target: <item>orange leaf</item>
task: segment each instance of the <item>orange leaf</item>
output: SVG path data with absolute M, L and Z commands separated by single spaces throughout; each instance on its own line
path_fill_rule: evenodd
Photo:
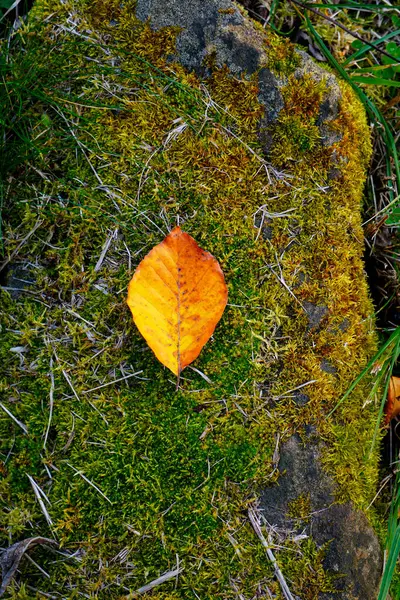
M 385 423 L 386 425 L 396 416 L 400 413 L 400 377 L 391 376 L 390 381 L 385 409 L 385 415 L 386 413 Z
M 152 249 L 138 266 L 128 288 L 128 296 L 127 301 L 132 313 L 135 324 L 160 362 L 178 376 L 183 369 L 197 358 L 202 348 L 211 336 L 224 311 L 227 301 L 227 289 L 222 271 L 216 259 L 209 253 L 201 249 L 191 236 L 176 227 L 163 241 Z

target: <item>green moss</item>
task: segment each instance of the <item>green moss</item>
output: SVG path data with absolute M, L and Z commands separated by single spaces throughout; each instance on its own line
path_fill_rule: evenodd
M 281 37 L 269 31 L 266 41 L 268 56 L 268 67 L 271 71 L 280 76 L 289 76 L 293 74 L 296 69 L 300 66 L 301 59 L 294 46 L 289 39 Z M 260 27 L 259 23 L 255 23 L 256 26 Z M 264 35 L 266 30 L 262 29 Z
M 319 145 L 315 110 L 326 88 L 306 77 L 291 87 L 290 78 L 300 59 L 290 44 L 272 36 L 267 48 L 271 68 L 289 77 L 275 134 L 273 163 L 290 174 L 286 181 L 275 180 L 263 160 L 257 134 L 261 109 L 255 80 L 230 79 L 224 69 L 215 69 L 206 86 L 214 104 L 195 76 L 167 59 L 173 53 L 176 30 L 155 31 L 134 19 L 134 2 L 36 2 L 29 26 L 18 33 L 7 85 L 7 101 L 21 106 L 19 121 L 30 134 L 29 161 L 20 159 L 24 170 L 11 172 L 5 217 L 6 252 L 16 254 L 36 283 L 20 294 L 1 290 L 3 343 L 0 354 L 4 372 L 0 383 L 12 414 L 29 428 L 27 436 L 4 412 L 0 416 L 0 433 L 4 480 L 0 489 L 5 506 L 0 523 L 6 543 L 35 534 L 51 535 L 26 475 L 32 475 L 48 497 L 54 535 L 68 551 L 79 551 L 80 560 L 55 562 L 45 553 L 40 557 L 51 578 L 43 580 L 29 563 L 22 567 L 22 577 L 41 589 L 108 599 L 139 588 L 179 562 L 184 567 L 175 591 L 173 581 L 152 593 L 158 599 L 220 598 L 253 597 L 262 581 L 279 595 L 270 564 L 245 515 L 260 488 L 274 481 L 273 453 L 277 434 L 282 441 L 311 422 L 326 443 L 325 464 L 338 483 L 338 497 L 365 509 L 373 497 L 377 475 L 376 458 L 368 453 L 376 412 L 371 403 L 359 414 L 369 386 L 366 381 L 338 411 L 334 423 L 324 418 L 374 351 L 375 337 L 362 262 L 362 232 L 359 218 L 365 169 L 370 153 L 367 125 L 360 106 L 344 83 L 341 110 L 333 126 L 345 135 L 332 149 Z M 229 288 L 229 304 L 215 333 L 193 366 L 213 381 L 209 385 L 197 371 L 185 370 L 179 391 L 171 375 L 158 363 L 133 325 L 125 300 L 127 283 L 140 260 L 179 219 L 185 230 L 220 260 Z M 331 584 L 321 568 L 322 556 L 307 540 L 297 550 L 289 546 L 277 555 L 298 596 L 312 599 Z M 310 331 L 302 301 L 328 306 L 325 328 Z M 307 387 L 309 402 L 300 410 L 286 392 L 313 379 L 318 382 Z M 287 217 L 269 220 L 272 239 L 264 239 L 262 213 L 267 205 L 269 214 L 294 209 Z M 79 36 L 57 27 L 72 13 L 78 20 Z M 326 182 L 335 158 L 342 179 Z M 321 363 L 328 356 L 336 374 L 321 371 Z M 95 267 L 108 238 L 111 242 L 101 267 Z M 292 510 L 306 512 L 306 499 L 298 499 Z M 11 596 L 22 600 L 28 592 L 22 587 Z M 54 408 L 49 427 L 49 401 L 52 393 Z M 276 276 L 280 273 L 296 300 Z M 117 558 L 126 549 L 127 560 Z
M 292 587 L 291 592 L 306 600 L 317 600 L 320 594 L 324 592 L 328 593 L 334 591 L 333 578 L 327 576 L 322 565 L 326 548 L 316 549 L 311 539 L 301 545 L 301 551 L 294 543 L 288 550 L 288 559 L 285 565 L 285 571 L 286 575 L 291 581 L 295 582 Z
M 302 495 L 297 498 L 288 504 L 288 509 L 287 513 L 289 517 L 296 519 L 302 520 L 303 522 L 308 520 L 311 512 L 310 495 Z

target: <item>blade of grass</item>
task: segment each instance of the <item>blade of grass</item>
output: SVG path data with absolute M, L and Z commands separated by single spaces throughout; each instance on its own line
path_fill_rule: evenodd
M 389 69 L 393 69 L 393 67 L 394 67 L 398 68 L 399 62 L 395 62 L 397 63 L 393 63 L 382 65 L 377 65 L 361 68 L 352 69 L 351 72 L 349 69 L 349 74 L 354 73 L 355 75 L 367 73 L 368 74 L 373 74 L 378 71 L 384 71 Z
M 393 161 L 394 172 L 397 182 L 397 187 L 400 188 L 400 163 L 397 151 L 397 147 L 390 127 L 380 111 L 374 103 L 352 79 L 341 64 L 337 61 L 328 48 L 313 26 L 307 14 L 305 14 L 306 22 L 309 30 L 325 56 L 330 63 L 345 80 L 349 83 L 364 105 L 372 120 L 379 124 L 383 129 L 383 137 L 387 151 L 386 156 L 386 160 L 388 183 L 390 202 L 394 197 L 394 188 L 392 180 L 393 173 L 392 170 L 391 158 Z
M 370 12 L 393 11 L 394 7 L 383 4 L 369 5 L 371 4 L 354 2 L 349 1 L 349 2 L 340 3 L 336 4 L 330 3 L 313 3 L 311 7 L 326 8 L 331 8 L 335 10 L 339 8 L 347 8 L 357 10 L 361 10 Z M 309 3 L 305 3 L 306 8 L 310 7 Z
M 360 58 L 368 52 L 373 50 L 372 46 L 377 46 L 384 42 L 400 35 L 400 30 L 398 29 L 389 33 L 376 40 L 371 42 L 371 46 L 366 44 L 360 48 L 353 54 L 347 58 L 341 63 L 343 67 L 347 66 L 350 63 Z
M 345 393 L 331 411 L 328 413 L 327 418 L 329 418 L 337 409 L 349 396 L 355 388 L 369 371 L 377 360 L 379 359 L 390 346 L 391 344 L 395 343 L 400 344 L 400 327 L 398 327 L 391 335 L 388 340 L 384 343 L 378 351 L 371 359 L 366 366 L 356 378 Z
M 371 76 L 372 77 L 366 77 L 362 76 L 352 75 L 351 79 L 353 82 L 366 84 L 371 85 L 381 85 L 393 87 L 400 87 L 400 81 L 398 81 Z
M 390 586 L 392 579 L 396 566 L 398 557 L 400 553 L 400 525 L 398 524 L 393 537 L 391 545 L 389 549 L 387 560 L 381 582 L 378 598 L 377 600 L 386 600 L 389 592 Z
M 385 378 L 385 384 L 383 392 L 378 414 L 376 421 L 370 452 L 371 453 L 373 452 L 378 434 L 380 428 L 389 387 L 390 383 L 390 379 L 392 375 L 394 366 L 397 360 L 399 355 L 400 343 L 400 334 L 396 341 L 395 346 L 392 352 L 391 358 L 388 370 L 384 376 Z M 400 328 L 398 328 L 398 329 L 400 333 Z
M 394 539 L 396 532 L 396 530 L 399 525 L 400 494 L 400 476 L 399 463 L 394 463 L 397 464 L 397 469 L 392 500 L 390 508 L 390 513 L 388 521 L 388 533 L 386 543 L 386 548 L 390 548 L 393 544 Z
M 342 29 L 347 33 L 364 44 L 370 46 L 373 44 L 370 42 L 335 19 L 326 15 L 322 12 L 316 9 L 309 5 L 307 5 L 299 0 L 288 0 L 291 2 L 299 6 L 304 9 L 309 10 L 318 16 L 326 20 L 336 26 Z M 378 52 L 388 57 L 397 62 L 398 58 L 384 50 L 383 50 L 377 46 L 373 46 Z M 307 20 L 308 18 L 307 14 L 306 16 Z

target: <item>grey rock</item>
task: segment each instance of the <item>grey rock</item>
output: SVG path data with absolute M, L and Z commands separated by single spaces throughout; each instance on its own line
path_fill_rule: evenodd
M 318 440 L 315 430 L 310 431 L 303 442 L 298 435 L 293 436 L 280 448 L 280 458 L 278 467 L 281 474 L 277 484 L 264 490 L 262 494 L 260 507 L 265 518 L 280 536 L 287 537 L 301 532 L 310 536 L 319 547 L 323 546 L 325 550 L 324 568 L 335 576 L 335 594 L 320 594 L 319 600 L 376 600 L 382 568 L 382 555 L 379 542 L 365 515 L 350 504 L 336 504 L 334 500 L 335 486 L 333 480 L 323 470 L 320 459 L 322 446 Z M 295 519 L 288 514 L 291 503 L 301 496 L 310 498 L 310 513 L 307 519 Z
M 344 332 L 348 329 L 350 325 L 350 320 L 345 317 L 341 323 L 340 323 L 338 327 L 341 332 L 343 333 Z
M 319 546 L 329 544 L 323 564 L 325 569 L 339 576 L 336 580 L 336 594 L 320 594 L 319 600 L 346 600 L 354 597 L 360 600 L 376 600 L 382 568 L 381 549 L 377 538 L 363 513 L 353 508 L 350 503 L 340 505 L 336 504 L 330 506 L 325 512 L 315 514 L 312 519 L 311 534 Z
M 315 426 L 307 423 L 304 428 L 304 441 L 296 434 L 281 447 L 278 467 L 281 475 L 277 484 L 263 491 L 261 495 L 261 510 L 268 522 L 275 527 L 279 535 L 285 537 L 305 531 L 325 552 L 325 567 L 337 575 L 335 600 L 350 600 L 351 594 L 358 600 L 375 600 L 381 567 L 381 554 L 378 541 L 365 516 L 349 504 L 339 505 L 335 503 L 335 484 L 322 467 L 320 443 Z M 231 77 L 240 78 L 257 77 L 259 88 L 259 101 L 266 108 L 259 124 L 259 136 L 265 152 L 269 152 L 273 140 L 275 124 L 284 105 L 281 89 L 288 83 L 288 78 L 275 72 L 265 49 L 264 36 L 231 0 L 137 0 L 136 15 L 142 21 L 148 21 L 155 31 L 163 27 L 179 27 L 175 55 L 169 57 L 206 79 L 210 74 L 210 64 L 228 68 Z M 326 92 L 319 106 L 316 124 L 319 129 L 321 145 L 330 146 L 341 138 L 330 126 L 338 115 L 341 92 L 335 76 L 319 67 L 305 52 L 298 50 L 299 65 L 294 72 L 295 83 L 306 76 L 317 82 L 326 81 Z M 308 330 L 318 329 L 328 312 L 327 306 L 303 302 L 308 319 Z M 295 518 L 290 512 L 292 502 L 303 496 L 310 501 L 310 514 L 305 518 Z M 339 157 L 332 157 L 330 180 L 340 179 L 341 163 Z M 262 236 L 269 240 L 272 233 L 271 224 L 259 221 L 254 225 L 262 228 Z M 293 398 L 300 407 L 308 401 L 308 396 L 300 393 Z M 335 368 L 326 360 L 320 367 L 333 373 Z M 263 388 L 266 399 L 270 395 L 267 382 Z M 332 600 L 326 594 L 319 600 Z M 303 281 L 299 274 L 299 285 Z
M 294 400 L 298 406 L 304 406 L 309 400 L 309 396 L 305 394 L 298 391 L 293 395 Z
M 265 122 L 267 123 L 274 122 L 277 118 L 281 109 L 283 108 L 284 104 L 282 96 L 279 87 L 280 83 L 278 80 L 270 70 L 266 68 L 262 68 L 258 73 L 259 93 L 259 100 L 265 107 Z
M 332 374 L 336 374 L 337 372 L 336 366 L 335 368 L 330 361 L 326 359 L 323 359 L 321 362 L 320 366 L 321 370 L 327 373 Z
M 204 62 L 207 57 L 212 57 L 217 67 L 227 66 L 232 76 L 245 77 L 257 73 L 259 88 L 259 102 L 265 106 L 265 115 L 260 122 L 260 139 L 267 154 L 272 142 L 271 126 L 277 118 L 284 104 L 280 88 L 288 83 L 286 78 L 276 76 L 268 66 L 268 56 L 264 49 L 264 36 L 254 25 L 250 19 L 242 14 L 235 3 L 230 0 L 188 0 L 184 2 L 180 0 L 137 0 L 136 17 L 142 21 L 149 20 L 152 29 L 157 30 L 164 27 L 176 26 L 182 28 L 177 36 L 176 55 L 169 58 L 179 62 L 189 70 L 193 70 L 203 78 L 210 74 Z M 330 130 L 329 123 L 337 117 L 341 93 L 335 77 L 318 66 L 305 52 L 298 50 L 300 65 L 293 74 L 299 81 L 306 73 L 318 82 L 325 78 L 327 85 L 327 92 L 320 107 L 317 122 L 321 135 L 321 144 L 330 145 L 339 139 L 338 134 Z
M 310 497 L 311 512 L 326 507 L 334 502 L 334 490 L 332 481 L 323 470 L 320 461 L 320 449 L 316 443 L 309 442 L 304 444 L 296 433 L 280 449 L 279 471 L 281 475 L 277 484 L 265 490 L 261 498 L 261 506 L 263 514 L 269 523 L 278 529 L 281 533 L 287 531 L 295 531 L 300 532 L 303 528 L 303 523 L 288 516 L 290 503 L 300 496 Z
M 324 305 L 316 305 L 312 303 L 307 301 L 303 301 L 302 303 L 308 317 L 308 327 L 310 330 L 315 329 L 320 325 L 323 319 L 328 313 L 328 308 Z
M 258 66 L 260 55 L 259 49 L 253 45 L 247 44 L 239 31 L 245 29 L 244 18 L 238 9 L 230 0 L 188 0 L 184 3 L 177 0 L 138 0 L 136 8 L 136 17 L 144 22 L 149 17 L 151 26 L 155 30 L 165 27 L 178 26 L 182 29 L 177 38 L 177 54 L 176 58 L 183 66 L 203 74 L 203 60 L 211 54 L 215 55 L 216 65 L 221 67 L 226 64 L 233 75 L 238 75 L 245 71 L 249 74 L 254 73 Z
M 295 72 L 295 78 L 300 79 L 306 74 L 311 75 L 316 82 L 320 82 L 324 78 L 327 85 L 327 91 L 320 106 L 316 124 L 319 128 L 321 133 L 321 143 L 325 146 L 329 146 L 341 140 L 341 135 L 336 131 L 331 130 L 329 126 L 330 122 L 337 118 L 339 110 L 339 104 L 341 97 L 341 92 L 336 77 L 332 74 L 327 72 L 319 67 L 306 52 L 299 50 L 298 51 L 302 58 L 302 64 Z

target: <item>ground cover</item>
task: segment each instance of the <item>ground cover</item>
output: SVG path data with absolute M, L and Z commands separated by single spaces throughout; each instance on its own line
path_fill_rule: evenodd
M 257 129 L 262 112 L 254 80 L 230 79 L 224 69 L 215 69 L 206 85 L 167 58 L 174 50 L 176 30 L 154 31 L 134 17 L 134 2 L 50 3 L 39 2 L 9 45 L 4 41 L 2 102 L 6 145 L 2 156 L 3 244 L 1 383 L 5 398 L 0 421 L 3 465 L 1 526 L 5 545 L 38 533 L 59 540 L 63 556 L 39 550 L 40 563 L 49 577 L 27 561 L 10 593 L 12 598 L 41 597 L 40 593 L 107 598 L 132 592 L 169 570 L 182 569 L 178 576 L 151 595 L 158 598 L 219 598 L 252 597 L 260 588 L 282 593 L 247 516 L 261 489 L 276 479 L 276 447 L 296 431 L 304 436 L 304 426 L 312 424 L 318 437 L 326 442 L 325 465 L 338 483 L 337 497 L 366 510 L 375 494 L 377 453 L 370 450 L 378 408 L 370 403 L 361 410 L 369 385 L 365 380 L 329 421 L 326 416 L 376 349 L 373 312 L 363 272 L 360 210 L 363 184 L 371 150 L 365 116 L 351 89 L 343 83 L 339 116 L 334 125 L 343 136 L 330 149 L 319 145 L 315 108 L 326 90 L 305 76 L 299 89 L 291 84 L 297 58 L 292 46 L 277 36 L 270 36 L 271 67 L 289 79 L 283 93 L 285 104 L 275 128 L 270 164 L 264 159 Z M 139 260 L 178 223 L 221 262 L 229 288 L 229 304 L 212 340 L 182 378 L 180 387 L 155 359 L 133 325 L 126 302 L 126 287 Z M 323 555 L 309 540 L 289 541 L 278 557 L 295 594 L 312 599 L 332 584 L 321 566 Z M 308 402 L 300 407 L 294 399 L 300 385 L 307 389 Z M 307 305 L 321 308 L 319 321 L 311 324 Z M 333 151 L 339 157 L 335 176 L 328 177 Z

